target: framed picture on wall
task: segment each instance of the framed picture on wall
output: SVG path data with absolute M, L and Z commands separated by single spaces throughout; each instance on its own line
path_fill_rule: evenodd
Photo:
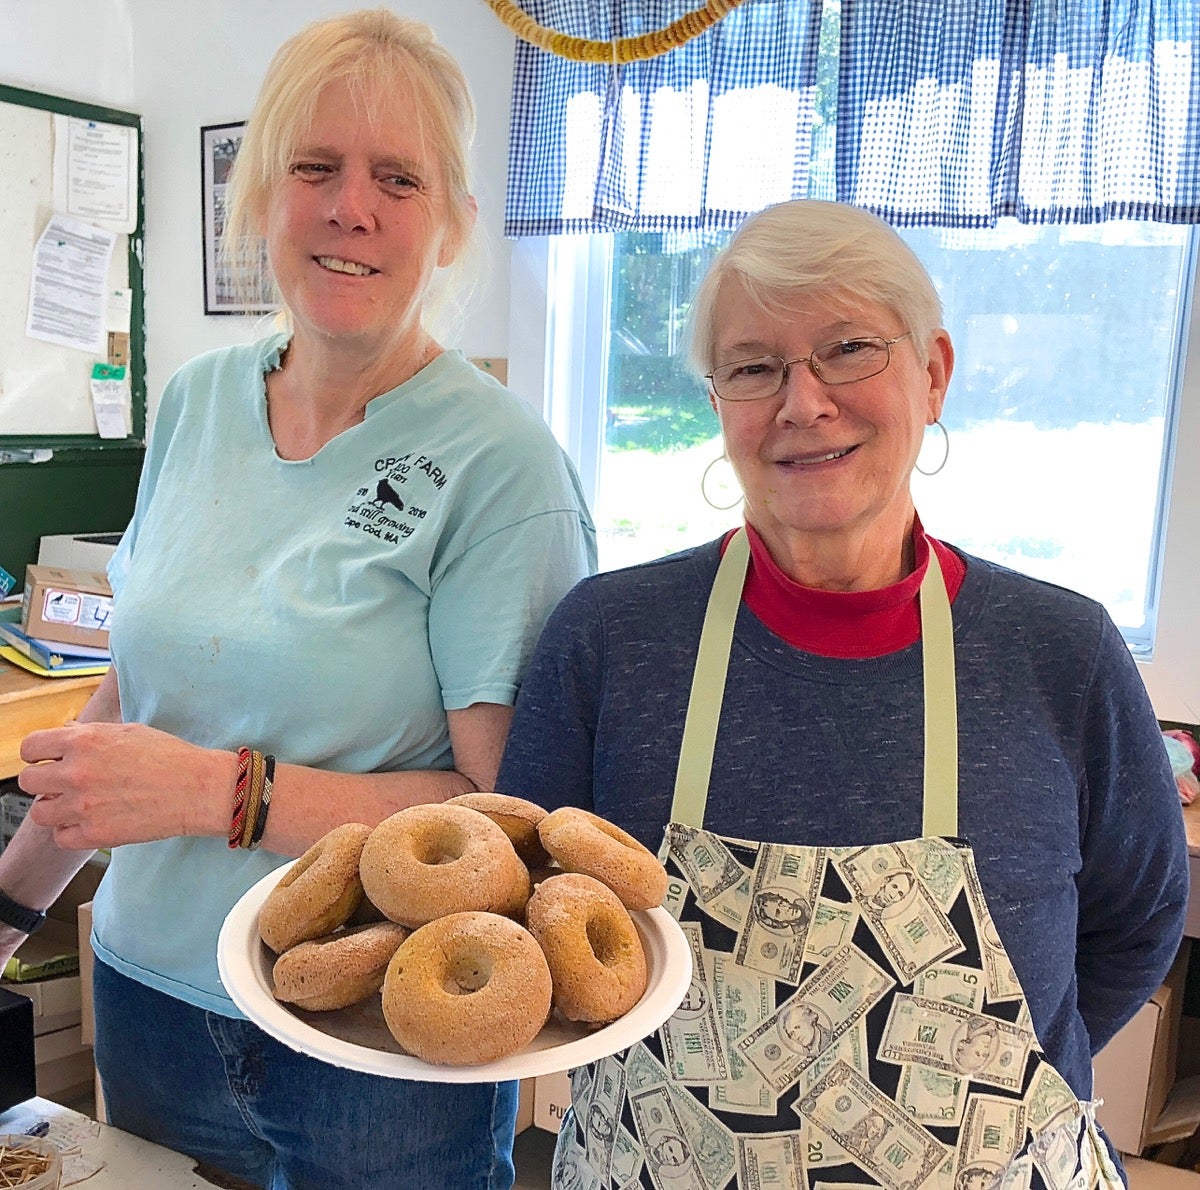
M 245 122 L 239 122 L 201 127 L 202 226 L 204 285 L 204 313 L 209 314 L 262 314 L 277 308 L 264 245 L 253 266 L 235 272 L 222 255 L 228 178 L 241 143 Z

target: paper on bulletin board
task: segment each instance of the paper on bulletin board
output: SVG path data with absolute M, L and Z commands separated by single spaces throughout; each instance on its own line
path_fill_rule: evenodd
M 127 288 L 109 290 L 106 295 L 106 305 L 105 328 L 108 332 L 130 334 L 132 318 L 132 290 Z
M 138 130 L 132 126 L 111 124 L 60 115 L 54 115 L 54 136 L 53 196 L 56 210 L 119 233 L 133 233 L 137 222 L 137 196 Z
M 31 275 L 26 333 L 30 337 L 99 355 L 106 352 L 109 292 L 107 280 L 116 237 L 115 233 L 64 215 L 53 215 L 36 244 Z
M 97 362 L 93 367 L 90 387 L 98 434 L 101 439 L 124 439 L 131 433 L 131 400 L 129 379 L 126 366 Z

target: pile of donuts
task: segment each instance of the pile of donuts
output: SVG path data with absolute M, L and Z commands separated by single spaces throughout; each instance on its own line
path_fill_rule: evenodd
M 483 791 L 399 811 L 374 827 L 352 822 L 329 831 L 301 856 L 270 891 L 259 910 L 259 935 L 275 955 L 272 976 L 275 999 L 312 1012 L 342 1009 L 381 992 L 385 1025 L 403 1050 L 430 1064 L 466 1066 L 492 1062 L 518 1052 L 535 1038 L 553 1014 L 594 1028 L 628 1013 L 643 995 L 648 977 L 644 949 L 630 912 L 659 906 L 666 891 L 666 872 L 655 856 L 632 836 L 595 814 L 568 806 L 551 812 L 523 799 Z

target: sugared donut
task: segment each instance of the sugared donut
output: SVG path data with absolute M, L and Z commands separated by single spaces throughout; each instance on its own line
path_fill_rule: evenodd
M 628 1012 L 644 994 L 647 980 L 647 966 L 641 939 L 627 909 L 613 891 L 592 876 L 564 873 L 541 882 L 529 900 L 526 912 L 527 927 L 544 952 L 552 975 L 554 1006 L 568 1019 L 596 1024 L 609 1023 Z
M 547 814 L 537 828 L 544 847 L 565 871 L 593 876 L 614 891 L 628 910 L 642 910 L 660 906 L 667 887 L 666 871 L 655 855 L 628 833 L 597 815 L 576 807 L 562 807 Z
M 442 1065 L 475 1065 L 495 1061 L 521 1050 L 541 1031 L 550 1013 L 552 988 L 550 971 L 541 948 L 528 931 L 510 919 L 489 913 L 459 912 L 434 920 L 414 931 L 399 948 L 388 966 L 381 993 L 384 1017 L 391 1034 L 406 1051 L 427 1062 Z
M 547 813 L 546 809 L 524 799 L 492 792 L 472 792 L 447 799 L 445 805 L 463 805 L 483 813 L 499 826 L 509 838 L 519 858 L 530 868 L 544 867 L 549 858 L 538 836 L 538 825 Z
M 269 893 L 260 909 L 259 930 L 262 940 L 278 954 L 301 942 L 330 933 L 344 923 L 358 907 L 363 897 L 363 887 L 359 874 L 360 857 L 372 828 L 362 823 L 347 823 L 330 830 L 300 856 Z
M 281 954 L 273 966 L 273 991 L 276 999 L 310 1011 L 336 1010 L 358 1002 L 381 989 L 388 963 L 409 933 L 406 927 L 387 921 L 351 927 L 299 944 Z
M 474 911 L 519 915 L 530 892 L 529 875 L 502 829 L 484 815 L 460 805 L 426 804 L 406 808 L 389 817 L 372 830 L 363 849 L 358 868 L 367 897 L 392 920 L 414 928 L 449 913 Z

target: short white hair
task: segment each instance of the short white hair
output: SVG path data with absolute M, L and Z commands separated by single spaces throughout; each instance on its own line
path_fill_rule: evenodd
M 697 290 L 689 315 L 689 354 L 692 365 L 701 376 L 711 371 L 715 363 L 717 299 L 724 281 L 733 280 L 767 313 L 776 316 L 794 310 L 801 299 L 819 294 L 835 306 L 874 303 L 894 312 L 923 360 L 927 359 L 931 334 L 942 326 L 942 305 L 934 285 L 921 261 L 890 225 L 873 214 L 848 204 L 806 199 L 776 204 L 746 219 L 713 262 Z

